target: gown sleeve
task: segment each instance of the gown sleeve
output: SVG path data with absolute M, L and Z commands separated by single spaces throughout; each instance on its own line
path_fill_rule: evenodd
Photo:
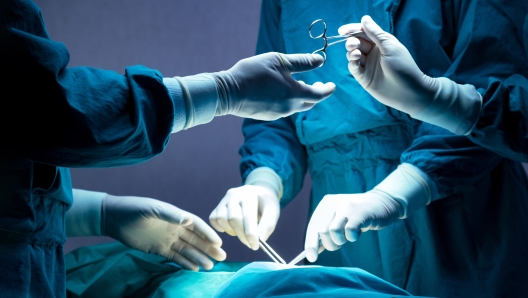
M 281 178 L 284 192 L 281 201 L 282 207 L 293 199 L 301 189 L 307 168 L 307 155 L 305 147 L 300 142 L 296 133 L 294 118 L 291 116 L 268 122 L 249 119 L 244 120 L 242 128 L 245 140 L 239 151 L 242 157 L 240 165 L 241 176 L 244 180 L 255 169 L 259 167 L 268 167 L 274 170 Z M 262 0 L 261 20 L 257 45 L 257 54 L 273 51 L 285 52 L 284 40 L 280 28 L 280 10 L 279 1 L 273 0 Z
M 479 89 L 482 95 L 483 101 L 483 105 L 480 118 L 472 131 L 468 136 L 472 141 L 490 150 L 508 158 L 519 161 L 528 162 L 528 78 L 519 74 L 515 74 L 505 80 L 491 79 L 487 90 Z
M 64 44 L 49 39 L 40 10 L 34 3 L 28 0 L 2 0 L 0 4 L 0 68 L 3 72 L 0 117 L 0 133 L 2 140 L 0 151 L 4 155 L 62 167 L 102 167 L 127 165 L 141 162 L 162 152 L 167 143 L 175 119 L 174 102 L 163 82 L 162 74 L 142 66 L 127 67 L 123 75 L 111 71 L 87 67 L 68 68 L 69 54 Z
M 477 1 L 453 1 L 459 5 L 451 11 L 445 11 L 446 15 L 459 15 L 443 25 L 454 33 L 452 42 L 446 43 L 446 55 L 450 56 L 451 66 L 443 76 L 450 78 L 456 82 L 472 84 L 477 88 L 485 88 L 490 84 L 484 95 L 484 107 L 482 117 L 470 137 L 454 135 L 445 130 L 426 123 L 417 124 L 416 137 L 412 145 L 402 156 L 401 160 L 416 166 L 426 173 L 435 181 L 439 194 L 438 198 L 445 197 L 460 191 L 464 188 L 477 182 L 494 170 L 504 158 L 496 153 L 504 154 L 508 158 L 523 156 L 512 151 L 510 146 L 519 152 L 523 150 L 511 141 L 510 137 L 515 136 L 518 141 L 520 135 L 526 135 L 526 123 L 521 119 L 522 109 L 526 110 L 526 104 L 521 101 L 526 95 L 526 79 L 519 76 L 509 77 L 514 73 L 521 73 L 528 70 L 522 37 L 516 36 L 521 33 L 528 4 L 503 4 L 486 5 Z M 498 99 L 505 94 L 510 94 L 510 100 Z M 507 48 L 509 55 L 496 55 Z M 515 128 L 507 133 L 501 130 Z M 493 18 L 493 22 L 485 21 Z M 498 80 L 506 80 L 502 84 Z
M 402 163 L 409 163 L 417 167 L 431 178 L 437 191 L 437 195 L 432 197 L 432 200 L 444 198 L 461 192 L 470 185 L 473 185 L 487 177 L 497 166 L 504 158 L 472 142 L 466 136 L 455 135 L 444 129 L 427 123 L 420 123 L 416 128 L 416 137 L 411 146 L 402 154 L 401 159 Z

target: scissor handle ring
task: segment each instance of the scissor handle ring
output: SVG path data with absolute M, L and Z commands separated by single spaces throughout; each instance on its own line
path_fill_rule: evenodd
M 313 22 L 312 23 L 309 28 L 309 35 L 312 39 L 316 39 L 323 38 L 326 36 L 327 27 L 326 22 L 322 19 L 318 19 Z M 322 22 L 324 26 L 323 33 L 319 34 L 321 35 L 313 36 L 312 33 L 312 28 L 315 24 L 319 23 Z
M 315 51 L 311 54 L 318 54 L 322 56 L 324 60 L 323 59 L 323 63 L 318 67 L 322 67 L 325 64 L 326 60 L 327 56 L 326 58 L 326 53 L 324 49 L 319 49 Z

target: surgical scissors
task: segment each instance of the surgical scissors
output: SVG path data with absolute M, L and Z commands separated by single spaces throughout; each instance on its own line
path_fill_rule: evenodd
M 326 22 L 322 19 L 317 19 L 310 25 L 309 30 L 309 34 L 312 39 L 323 39 L 324 43 L 323 47 L 313 52 L 312 54 L 318 53 L 323 56 L 324 60 L 322 66 L 323 66 L 326 61 L 326 49 L 331 46 L 344 41 L 352 37 L 354 37 L 364 32 L 362 31 L 354 32 L 343 35 L 327 36 L 326 34 L 327 30 L 327 26 Z M 313 26 L 318 23 L 322 23 L 324 27 L 323 31 L 320 35 L 314 36 L 312 32 Z M 327 41 L 332 39 L 340 39 L 329 43 Z
M 284 259 L 279 256 L 264 240 L 259 239 L 259 244 L 260 248 L 272 258 L 274 262 L 281 264 L 287 264 L 284 260 Z

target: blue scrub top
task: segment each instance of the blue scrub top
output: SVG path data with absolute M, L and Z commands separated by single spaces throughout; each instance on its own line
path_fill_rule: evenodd
M 338 86 L 333 96 L 308 111 L 271 122 L 245 120 L 243 126 L 245 142 L 240 151 L 242 158 L 240 167 L 243 179 L 255 168 L 263 166 L 272 168 L 280 175 L 284 187 L 283 206 L 293 199 L 301 188 L 305 173 L 309 171 L 312 180 L 311 213 L 325 194 L 360 193 L 370 190 L 394 170 L 402 162 L 414 164 L 433 180 L 438 190 L 438 199 L 409 218 L 398 221 L 383 230 L 364 233 L 357 242 L 344 245 L 338 252 L 322 252 L 317 262 L 321 265 L 359 267 L 416 295 L 447 297 L 491 297 L 528 295 L 524 282 L 528 276 L 528 259 L 523 257 L 528 240 L 523 231 L 528 224 L 525 214 L 528 210 L 528 181 L 520 163 L 507 159 L 476 144 L 465 136 L 456 136 L 443 129 L 411 119 L 408 115 L 382 105 L 365 92 L 348 72 L 344 45 L 328 48 L 326 65 L 314 71 L 296 74 L 296 78 L 308 83 L 333 81 Z M 329 35 L 337 34 L 338 26 L 359 21 L 367 13 L 385 30 L 394 34 L 409 50 L 422 70 L 430 76 L 444 76 L 461 83 L 470 83 L 479 88 L 487 88 L 490 78 L 505 79 L 513 73 L 519 73 L 526 64 L 522 39 L 510 38 L 512 55 L 497 55 L 504 50 L 498 40 L 504 39 L 504 32 L 517 32 L 524 24 L 528 3 L 505 3 L 501 1 L 441 1 L 437 0 L 381 1 L 357 1 L 335 0 L 291 1 L 263 0 L 257 52 L 307 53 L 322 47 L 321 40 L 311 40 L 307 29 L 313 21 L 320 18 L 326 20 Z
M 39 9 L 31 0 L 1 0 L 0 5 L 0 68 L 4 74 L 1 79 L 3 108 L 0 109 L 0 134 L 2 138 L 0 155 L 0 296 L 13 297 L 65 297 L 64 261 L 62 247 L 65 240 L 64 215 L 72 202 L 72 189 L 68 167 L 105 167 L 135 164 L 146 160 L 162 152 L 166 145 L 175 119 L 174 103 L 158 72 L 142 66 L 127 67 L 124 76 L 111 71 L 86 67 L 67 68 L 70 56 L 64 45 L 49 38 Z

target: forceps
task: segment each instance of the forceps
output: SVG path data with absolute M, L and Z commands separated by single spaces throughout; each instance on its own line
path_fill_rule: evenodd
M 272 260 L 277 263 L 286 265 L 287 264 L 271 247 L 263 240 L 259 239 L 259 245 L 262 250 L 269 255 Z
M 309 36 L 313 39 L 323 39 L 324 43 L 323 47 L 313 52 L 312 55 L 317 53 L 323 56 L 324 60 L 323 64 L 320 66 L 323 66 L 326 61 L 326 49 L 331 46 L 341 42 L 345 41 L 351 37 L 354 37 L 364 32 L 362 31 L 354 32 L 344 35 L 326 36 L 327 27 L 326 22 L 322 19 L 317 19 L 310 25 L 309 30 Z M 313 26 L 318 23 L 322 23 L 324 27 L 322 33 L 318 35 L 314 36 L 312 32 Z M 332 39 L 339 39 L 329 43 L 327 41 Z

